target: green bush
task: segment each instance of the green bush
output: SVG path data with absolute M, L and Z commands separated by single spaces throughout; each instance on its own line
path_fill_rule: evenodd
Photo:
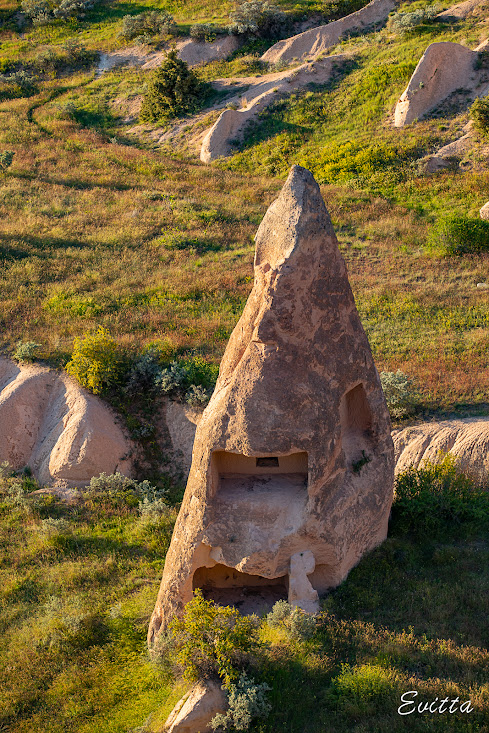
M 168 54 L 166 59 L 158 69 L 156 69 L 148 85 L 148 89 L 141 109 L 140 118 L 141 122 L 156 122 L 175 118 L 194 111 L 204 103 L 210 88 L 208 84 L 201 82 L 194 72 L 190 69 L 186 63 L 178 58 L 176 50 L 172 50 Z
M 391 28 L 400 34 L 412 32 L 421 26 L 433 22 L 436 16 L 441 10 L 439 5 L 435 4 L 424 8 L 419 8 L 409 12 L 398 12 L 393 15 L 390 22 Z
M 151 39 L 156 36 L 174 34 L 176 30 L 176 26 L 172 16 L 168 12 L 154 11 L 147 11 L 134 16 L 128 15 L 124 16 L 122 22 L 122 29 L 120 35 L 125 40 Z
M 66 371 L 82 385 L 96 394 L 100 393 L 103 389 L 115 385 L 121 377 L 123 358 L 115 341 L 105 328 L 100 327 L 95 333 L 88 334 L 83 337 L 75 339 L 73 352 L 70 360 L 66 366 Z
M 288 19 L 285 13 L 276 6 L 266 0 L 252 0 L 245 2 L 241 2 L 234 11 L 229 14 L 230 19 L 229 32 L 236 35 L 243 35 L 261 38 L 281 38 L 287 30 L 288 26 Z
M 6 75 L 0 75 L 0 100 L 5 99 L 12 99 L 33 96 L 38 90 L 36 79 L 27 71 L 22 69 Z
M 316 618 L 306 613 L 298 607 L 292 607 L 286 600 L 280 600 L 275 603 L 271 611 L 267 616 L 267 622 L 271 628 L 284 628 L 290 638 L 297 641 L 305 640 L 314 633 L 316 626 Z
M 190 680 L 219 676 L 228 688 L 239 679 L 241 673 L 259 646 L 257 631 L 260 622 L 256 616 L 243 617 L 235 607 L 220 607 L 213 602 L 205 600 L 200 589 L 194 592 L 193 600 L 186 604 L 182 619 L 174 618 L 169 625 L 168 637 L 162 639 L 163 645 L 158 651 L 162 652 L 169 651 L 174 666 L 182 671 L 184 678 Z
M 369 663 L 353 666 L 343 663 L 341 667 L 341 671 L 332 681 L 328 696 L 336 706 L 347 705 L 350 710 L 358 715 L 367 715 L 371 714 L 380 707 L 391 709 L 397 693 L 397 683 L 393 672 L 379 665 Z
M 227 731 L 247 731 L 251 723 L 258 718 L 265 718 L 271 710 L 271 706 L 265 695 L 271 688 L 266 683 L 258 684 L 242 673 L 236 684 L 229 684 L 228 701 L 229 707 L 225 714 L 218 713 L 211 721 L 211 728 L 219 733 Z
M 380 378 L 382 387 L 387 404 L 391 417 L 398 419 L 406 417 L 414 413 L 416 408 L 416 404 L 418 397 L 412 381 L 409 377 L 400 370 L 396 372 L 380 372 Z
M 30 341 L 28 342 L 18 342 L 16 349 L 13 355 L 14 360 L 21 362 L 33 362 L 36 358 L 38 352 L 42 345 L 35 342 Z
M 46 25 L 56 20 L 63 20 L 68 21 L 74 19 L 85 17 L 87 11 L 94 7 L 96 0 L 63 0 L 50 3 L 45 0 L 22 0 L 21 7 L 22 11 L 29 20 L 36 26 Z
M 396 478 L 395 495 L 392 512 L 392 524 L 396 534 L 410 532 L 426 536 L 434 536 L 455 531 L 460 532 L 461 525 L 486 526 L 489 519 L 489 492 L 480 486 L 475 478 L 461 470 L 453 456 L 448 452 L 439 463 L 424 462 L 418 469 L 413 467 L 402 473 Z
M 190 31 L 190 36 L 196 40 L 200 41 L 204 41 L 209 43 L 215 41 L 220 29 L 213 25 L 208 23 L 199 23 L 191 26 Z
M 428 250 L 440 256 L 447 256 L 469 254 L 479 254 L 489 250 L 489 222 L 476 218 L 472 218 L 462 215 L 450 214 L 439 219 L 428 236 L 427 245 Z
M 469 113 L 470 118 L 473 124 L 474 129 L 484 137 L 488 136 L 489 130 L 489 100 L 478 98 L 474 102 L 470 108 Z

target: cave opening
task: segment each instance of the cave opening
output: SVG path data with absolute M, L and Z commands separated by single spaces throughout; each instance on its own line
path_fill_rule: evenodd
M 196 570 L 193 577 L 193 589 L 201 588 L 205 600 L 211 600 L 222 606 L 232 606 L 236 608 L 244 615 L 255 613 L 259 615 L 269 612 L 278 600 L 288 600 L 288 575 L 272 578 L 240 572 L 234 568 L 219 564 L 212 567 L 201 567 Z

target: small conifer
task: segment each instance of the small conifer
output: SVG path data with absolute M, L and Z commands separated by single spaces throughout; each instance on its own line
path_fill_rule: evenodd
M 141 122 L 155 122 L 180 116 L 193 111 L 199 107 L 207 94 L 207 85 L 200 81 L 196 75 L 185 62 L 178 58 L 176 50 L 171 50 L 163 63 L 155 72 L 148 86 L 148 90 L 143 102 L 140 117 Z

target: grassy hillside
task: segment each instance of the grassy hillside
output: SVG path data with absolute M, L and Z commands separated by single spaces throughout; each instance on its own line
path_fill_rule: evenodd
M 489 548 L 487 487 L 482 493 L 447 464 L 442 469 L 405 475 L 386 542 L 354 568 L 346 582 L 324 600 L 313 637 L 292 642 L 287 635 L 262 623 L 260 634 L 263 645 L 254 661 L 253 676 L 270 684 L 271 716 L 249 728 L 255 733 L 328 733 L 405 731 L 486 731 L 489 712 L 488 664 Z M 145 642 L 149 616 L 153 608 L 176 510 L 140 511 L 136 491 L 90 493 L 70 505 L 29 493 L 34 487 L 29 477 L 10 478 L 4 469 L 0 484 L 0 598 L 2 643 L 0 653 L 0 729 L 15 733 L 64 733 L 155 733 L 185 688 L 166 666 L 148 661 Z M 398 716 L 401 693 L 417 689 L 420 701 L 459 697 L 461 702 L 470 699 L 475 710 L 471 714 Z
M 462 134 L 468 111 L 454 104 L 400 131 L 391 127 L 394 106 L 427 43 L 450 39 L 474 47 L 489 34 L 489 22 L 482 13 L 453 25 L 430 24 L 401 36 L 391 26 L 342 41 L 335 50 L 349 56 L 329 85 L 302 90 L 264 112 L 231 157 L 208 167 L 201 164 L 189 140 L 216 117 L 189 119 L 169 144 L 134 129 L 137 106 L 151 72 L 128 67 L 97 75 L 97 54 L 122 47 L 122 17 L 154 8 L 172 13 L 182 38 L 195 20 L 225 25 L 233 3 L 189 2 L 98 2 L 80 19 L 19 27 L 18 1 L 2 0 L 0 10 L 0 152 L 13 151 L 13 160 L 0 175 L 0 353 L 11 355 L 18 341 L 37 341 L 42 361 L 63 367 L 71 355 L 74 338 L 106 327 L 125 354 L 134 355 L 155 342 L 166 359 L 199 357 L 216 366 L 252 287 L 253 234 L 293 163 L 309 166 L 319 181 L 345 257 L 354 294 L 379 370 L 404 370 L 419 388 L 418 414 L 487 414 L 489 403 L 489 290 L 476 287 L 487 280 L 489 253 L 444 257 L 427 246 L 437 225 L 453 212 L 473 219 L 489 197 L 489 169 L 484 141 L 479 138 L 459 169 L 424 176 L 418 160 Z M 489 713 L 487 612 L 489 595 L 487 493 L 474 486 L 465 495 L 449 466 L 445 476 L 421 475 L 424 488 L 396 506 L 387 542 L 360 563 L 342 586 L 325 599 L 314 637 L 295 643 L 263 622 L 260 632 L 264 645 L 255 662 L 255 674 L 271 686 L 272 715 L 251 729 L 256 733 L 382 733 L 386 731 L 485 731 Z M 155 665 L 146 655 L 145 638 L 178 505 L 178 487 L 158 513 L 141 512 L 137 491 L 89 494 L 70 504 L 30 493 L 36 487 L 29 475 L 12 476 L 5 467 L 0 478 L 0 732 L 155 733 L 184 688 L 165 665 Z M 447 696 L 473 700 L 471 715 L 398 716 L 399 694 L 413 688 L 424 701 Z M 266 73 L 258 57 L 271 40 L 247 43 L 230 61 L 213 62 L 197 70 L 202 79 Z M 304 18 L 333 18 L 352 8 L 352 2 L 279 2 L 296 24 Z M 144 411 L 143 428 L 153 421 L 154 398 L 149 394 L 130 408 Z M 115 386 L 109 396 L 115 405 L 128 400 Z M 10 82 L 5 78 L 24 70 L 31 81 Z M 137 432 L 140 420 L 124 405 Z M 417 1 L 400 6 L 410 10 L 427 4 Z M 153 469 L 161 457 L 145 456 Z M 171 123 L 152 131 L 169 132 Z
M 380 369 L 405 371 L 417 381 L 425 408 L 465 410 L 485 405 L 489 374 L 487 360 L 488 292 L 475 287 L 487 277 L 487 255 L 436 258 L 423 247 L 436 221 L 453 210 L 473 217 L 489 196 L 489 179 L 484 159 L 471 160 L 463 172 L 446 171 L 434 177 L 420 176 L 416 160 L 457 136 L 467 119 L 466 113 L 450 113 L 397 131 L 389 126 L 389 116 L 423 49 L 434 40 L 458 40 L 473 46 L 486 34 L 486 20 L 471 19 L 453 26 L 434 24 L 406 37 L 387 29 L 346 41 L 335 50 L 353 52 L 350 60 L 327 87 L 303 90 L 265 112 L 237 154 L 211 167 L 204 166 L 177 140 L 162 150 L 131 135 L 123 121 L 125 100 L 141 92 L 150 72 L 131 69 L 115 70 L 95 79 L 93 68 L 60 68 L 40 75 L 30 96 L 0 101 L 0 149 L 15 152 L 12 165 L 0 179 L 0 244 L 2 253 L 0 318 L 3 348 L 10 349 L 18 339 L 42 343 L 44 357 L 61 364 L 70 353 L 73 337 L 104 324 L 122 344 L 140 347 L 156 339 L 169 340 L 178 351 L 194 350 L 217 362 L 251 288 L 253 233 L 291 163 L 307 165 L 320 180 L 348 265 L 356 300 Z M 100 33 L 105 23 L 120 30 L 122 13 L 143 9 L 116 3 L 98 6 L 77 24 L 57 22 L 24 32 L 3 31 L 2 55 L 15 61 L 17 51 L 32 61 L 51 47 L 61 55 L 64 40 L 74 34 L 92 48 L 110 48 Z M 166 6 L 179 19 L 198 12 L 211 19 L 204 5 Z M 204 67 L 200 73 L 207 78 L 227 72 L 222 62 Z M 104 23 L 94 19 L 104 9 Z

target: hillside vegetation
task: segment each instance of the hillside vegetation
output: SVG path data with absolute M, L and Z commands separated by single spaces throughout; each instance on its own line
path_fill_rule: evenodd
M 453 40 L 473 48 L 489 35 L 489 21 L 482 11 L 454 24 L 426 21 L 410 32 L 400 32 L 391 18 L 385 27 L 342 40 L 332 52 L 349 56 L 328 84 L 295 93 L 264 111 L 231 156 L 207 167 L 199 161 L 195 142 L 218 116 L 213 104 L 226 98 L 216 88 L 196 116 L 140 127 L 137 117 L 152 72 L 131 65 L 99 73 L 99 54 L 124 48 L 123 17 L 157 9 L 173 15 L 173 37 L 156 38 L 137 49 L 143 55 L 187 37 L 194 22 L 226 26 L 235 3 L 100 0 L 68 17 L 33 26 L 22 17 L 18 0 L 0 0 L 0 348 L 5 355 L 22 354 L 68 370 L 82 380 L 78 347 L 100 338 L 111 346 L 110 383 L 86 383 L 122 410 L 134 435 L 145 436 L 146 477 L 162 463 L 150 429 L 158 399 L 137 374 L 170 378 L 181 369 L 180 399 L 196 386 L 211 390 L 223 352 L 252 287 L 253 235 L 292 163 L 310 167 L 319 182 L 347 264 L 354 295 L 379 371 L 404 371 L 416 392 L 416 414 L 487 414 L 489 403 L 489 288 L 477 287 L 488 279 L 487 231 L 474 221 L 489 196 L 488 150 L 481 132 L 460 164 L 426 176 L 420 159 L 462 135 L 469 116 L 463 93 L 427 118 L 400 130 L 392 127 L 393 108 L 428 43 Z M 486 733 L 489 713 L 488 656 L 489 544 L 487 490 L 448 462 L 401 477 L 388 540 L 354 569 L 344 584 L 325 599 L 312 637 L 295 641 L 263 620 L 258 631 L 262 644 L 252 665 L 256 678 L 270 685 L 271 714 L 249 728 L 256 733 L 383 733 L 389 731 L 470 731 Z M 68 504 L 41 493 L 31 477 L 2 466 L 0 481 L 0 732 L 155 733 L 186 686 L 167 664 L 148 659 L 145 639 L 181 494 L 179 485 L 148 504 L 137 485 L 124 491 L 94 490 Z M 276 38 L 248 38 L 231 59 L 197 67 L 201 81 L 267 74 L 259 57 Z M 277 0 L 293 29 L 339 17 L 365 4 L 355 0 Z M 400 694 L 415 688 L 423 701 L 446 697 L 472 700 L 472 714 L 398 716 Z M 423 9 L 431 4 L 418 0 L 400 5 L 400 11 Z M 165 476 L 150 475 L 158 489 L 171 485 Z M 62 4 L 53 2 L 44 11 L 52 14 Z
M 0 106 L 0 149 L 14 152 L 12 163 L 0 177 L 1 322 L 3 348 L 12 349 L 18 340 L 39 342 L 43 357 L 61 365 L 68 359 L 74 337 L 103 325 L 124 345 L 139 347 L 158 339 L 168 339 L 180 353 L 199 353 L 217 363 L 252 285 L 253 233 L 291 163 L 308 166 L 319 180 L 348 264 L 353 291 L 380 370 L 402 370 L 418 383 L 425 408 L 450 410 L 485 404 L 489 375 L 487 360 L 488 292 L 475 287 L 487 277 L 487 255 L 439 258 L 424 246 L 437 221 L 454 212 L 473 218 L 489 196 L 489 178 L 484 158 L 474 152 L 463 171 L 446 171 L 431 177 L 420 175 L 416 160 L 456 137 L 467 120 L 467 113 L 443 109 L 438 117 L 398 130 L 389 127 L 393 107 L 427 43 L 438 40 L 458 40 L 473 46 L 486 34 L 487 21 L 475 18 L 455 25 L 432 23 L 409 35 L 396 33 L 390 27 L 343 42 L 336 50 L 353 52 L 351 58 L 328 86 L 300 92 L 266 110 L 236 155 L 210 167 L 202 166 L 187 146 L 185 133 L 162 149 L 129 133 L 123 121 L 125 101 L 142 92 L 150 72 L 125 67 L 97 76 L 88 50 L 111 47 L 103 33 L 118 35 L 122 14 L 143 9 L 115 3 L 96 5 L 83 19 L 23 29 L 22 37 L 12 29 L 12 16 L 3 24 L 1 56 L 5 64 L 38 63 L 34 87 L 24 91 L 7 88 Z M 214 20 L 203 5 L 187 4 L 164 6 L 179 22 L 192 17 Z M 66 41 L 73 38 L 86 45 L 86 53 L 72 53 L 72 61 L 46 63 L 46 53 L 66 55 Z M 198 72 L 207 79 L 225 73 L 226 62 L 215 62 Z M 304 5 L 304 15 L 316 7 Z

